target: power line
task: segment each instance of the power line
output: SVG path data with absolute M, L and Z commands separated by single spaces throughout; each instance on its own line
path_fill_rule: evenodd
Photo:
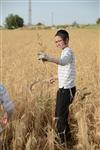
M 31 0 L 29 0 L 29 13 L 28 11 L 29 15 L 29 20 L 28 24 L 29 26 L 32 25 L 32 9 L 31 4 Z
M 54 23 L 54 14 L 55 13 L 51 12 L 51 24 L 53 27 Z

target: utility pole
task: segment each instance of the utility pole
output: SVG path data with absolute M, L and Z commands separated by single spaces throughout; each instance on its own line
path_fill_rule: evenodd
M 29 20 L 28 25 L 31 26 L 32 24 L 32 11 L 31 4 L 31 0 L 29 0 L 29 19 L 28 17 Z
M 55 13 L 51 12 L 51 26 L 55 25 L 54 24 L 54 14 Z

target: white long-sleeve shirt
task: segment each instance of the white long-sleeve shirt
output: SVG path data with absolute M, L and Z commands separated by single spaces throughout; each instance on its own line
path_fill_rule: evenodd
M 14 108 L 14 106 L 11 100 L 7 91 L 3 85 L 1 83 L 0 86 L 0 104 L 2 104 L 5 112 L 6 112 L 9 114 L 10 112 L 11 114 Z
M 59 60 L 59 64 L 61 65 L 58 65 L 58 76 L 59 88 L 63 88 L 66 89 L 71 88 L 75 86 L 75 78 L 76 74 L 75 65 L 75 59 L 72 49 L 71 49 L 68 47 L 63 50 L 62 51 L 61 56 Z

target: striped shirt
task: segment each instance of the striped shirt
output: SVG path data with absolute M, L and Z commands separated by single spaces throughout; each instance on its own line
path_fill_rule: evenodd
M 71 88 L 75 86 L 75 78 L 76 74 L 75 67 L 75 59 L 72 49 L 71 49 L 68 47 L 67 47 L 62 51 L 61 56 L 59 60 L 60 64 L 59 62 L 60 65 L 58 65 L 58 76 L 59 88 L 63 88 L 66 89 Z

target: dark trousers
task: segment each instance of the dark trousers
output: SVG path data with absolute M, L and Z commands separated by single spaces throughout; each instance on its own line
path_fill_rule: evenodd
M 60 138 L 62 144 L 63 143 L 64 143 L 66 139 L 67 141 L 69 137 L 70 139 L 70 128 L 68 122 L 69 110 L 69 106 L 72 102 L 75 95 L 76 89 L 76 87 L 74 87 L 70 89 L 66 89 L 62 88 L 57 91 L 56 107 L 55 111 L 56 123 L 57 133 Z

